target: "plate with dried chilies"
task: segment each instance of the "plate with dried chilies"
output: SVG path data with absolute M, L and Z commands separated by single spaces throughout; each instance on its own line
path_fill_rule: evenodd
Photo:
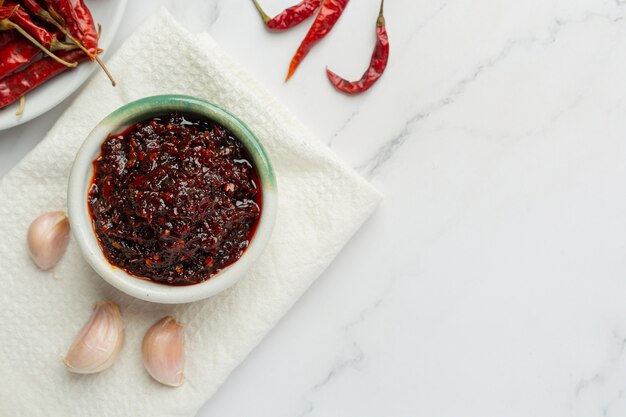
M 62 0 L 0 0 L 0 130 L 15 127 L 35 118 L 52 109 L 72 94 L 88 79 L 93 72 L 101 68 L 114 84 L 114 74 L 109 74 L 102 60 L 102 53 L 110 47 L 127 5 L 127 0 L 80 0 L 76 1 Z

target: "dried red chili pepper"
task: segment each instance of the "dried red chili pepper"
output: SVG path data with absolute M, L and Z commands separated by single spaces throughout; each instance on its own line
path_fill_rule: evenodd
M 12 17 L 19 7 L 12 7 L 0 6 L 0 19 L 3 20 Z
M 5 31 L 0 31 L 0 47 L 2 47 L 19 38 L 19 34 L 14 30 L 7 30 Z
M 95 57 L 98 53 L 98 32 L 91 13 L 82 0 L 45 0 L 54 18 L 58 17 L 62 19 L 62 23 L 66 26 L 70 34 L 84 45 L 91 55 Z
M 299 47 L 290 64 L 289 70 L 285 81 L 289 80 L 299 65 L 315 44 L 330 32 L 342 14 L 349 0 L 323 0 L 320 11 L 305 38 Z
M 344 79 L 327 68 L 327 77 L 336 89 L 348 94 L 357 94 L 368 90 L 382 75 L 388 63 L 389 51 L 389 43 L 384 16 L 383 14 L 384 0 L 382 0 L 379 14 L 376 25 L 377 42 L 368 68 L 365 72 L 360 80 L 352 82 Z
M 45 22 L 53 25 L 63 33 L 67 37 L 71 40 L 81 49 L 86 53 L 89 54 L 89 53 L 80 42 L 73 38 L 72 36 L 62 23 L 53 18 L 51 14 L 47 11 L 35 0 L 17 0 L 21 6 L 25 7 L 31 14 L 38 17 Z
M 298 4 L 288 8 L 271 19 L 263 10 L 257 0 L 253 0 L 254 5 L 261 16 L 267 28 L 272 31 L 280 31 L 288 29 L 297 25 L 315 13 L 320 7 L 322 0 L 303 0 Z
M 79 46 L 83 46 L 80 44 L 75 39 L 71 39 L 72 37 L 62 24 L 53 18 L 51 14 L 47 11 L 35 0 L 17 0 L 19 4 L 29 11 L 32 15 L 36 16 L 45 22 L 54 25 L 58 29 L 66 36 Z
M 45 0 L 53 19 L 59 22 L 61 26 L 56 25 L 66 33 L 70 39 L 80 46 L 87 53 L 90 60 L 95 61 L 100 65 L 111 82 L 114 87 L 116 82 L 101 59 L 98 55 L 102 50 L 98 48 L 99 32 L 96 26 L 90 11 L 82 0 Z
M 22 68 L 34 59 L 39 54 L 40 49 L 29 41 L 25 39 L 18 39 L 0 48 L 0 79 Z
M 36 0 L 16 0 L 19 4 L 19 5 L 23 7 L 27 10 L 32 14 L 36 16 L 41 17 L 40 15 L 41 11 L 45 11 L 41 6 Z
M 51 14 L 43 8 L 41 6 L 36 0 L 19 0 L 20 4 L 24 6 L 30 13 L 38 17 L 45 22 L 51 24 L 57 28 L 60 32 L 68 38 L 80 49 L 87 54 L 90 55 L 90 53 L 80 41 L 73 37 L 65 26 L 54 18 L 53 18 Z M 90 59 L 93 60 L 93 57 L 90 56 Z
M 55 35 L 51 33 L 46 29 L 38 25 L 33 21 L 28 13 L 20 7 L 11 3 L 5 3 L 5 7 L 17 7 L 15 12 L 10 19 L 35 38 L 48 49 L 52 51 L 59 50 L 67 50 L 74 49 L 74 46 L 60 42 Z
M 44 82 L 66 70 L 68 67 L 58 62 L 51 58 L 44 58 L 33 63 L 23 70 L 0 80 L 0 108 L 3 108 L 12 103 L 18 100 L 25 94 L 40 85 Z M 58 55 L 61 59 L 77 63 L 87 59 L 87 55 L 80 50 L 75 50 L 71 51 L 63 51 Z
M 0 6 L 0 31 L 7 31 L 15 29 L 20 34 L 27 39 L 50 57 L 59 63 L 69 67 L 75 67 L 77 63 L 70 63 L 63 60 L 55 55 L 19 25 L 10 20 L 9 19 L 15 16 L 19 10 L 19 6 L 8 7 L 4 6 Z

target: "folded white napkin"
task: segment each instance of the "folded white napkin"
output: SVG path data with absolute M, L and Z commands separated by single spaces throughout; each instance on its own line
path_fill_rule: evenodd
M 113 89 L 102 74 L 95 76 L 38 147 L 0 182 L 0 416 L 124 417 L 193 416 L 334 258 L 379 202 L 379 194 L 341 161 L 227 56 L 207 34 L 192 35 L 178 25 L 165 10 L 144 24 L 118 51 L 108 65 L 120 84 Z M 238 285 L 206 301 L 174 306 L 153 304 L 133 299 L 107 285 L 84 262 L 74 241 L 53 274 L 39 271 L 29 259 L 25 242 L 28 224 L 41 212 L 65 209 L 67 179 L 75 153 L 90 130 L 111 111 L 137 98 L 164 93 L 188 94 L 212 101 L 239 116 L 259 137 L 270 155 L 278 178 L 279 210 L 276 226 L 269 247 L 251 271 Z M 120 305 L 126 325 L 126 343 L 116 365 L 100 374 L 80 376 L 67 372 L 61 359 L 77 332 L 87 320 L 95 301 L 111 299 Z M 186 382 L 181 388 L 167 388 L 153 381 L 141 366 L 140 343 L 148 326 L 169 313 L 186 325 Z

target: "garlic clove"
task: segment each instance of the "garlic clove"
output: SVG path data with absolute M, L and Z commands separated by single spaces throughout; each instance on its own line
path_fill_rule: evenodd
M 142 345 L 142 357 L 144 366 L 148 372 L 154 379 L 163 384 L 168 386 L 177 387 L 183 384 L 184 380 L 183 372 L 185 359 L 184 348 L 184 327 L 173 318 L 168 316 L 155 323 L 145 334 Z
M 27 239 L 30 255 L 36 265 L 43 270 L 51 269 L 62 257 L 69 243 L 70 227 L 68 219 L 64 212 L 60 211 L 44 213 L 35 219 L 29 228 Z
M 121 349 L 124 339 L 124 325 L 119 307 L 114 303 L 109 301 L 96 303 L 91 317 L 77 336 L 64 359 L 65 364 L 71 372 L 82 374 L 90 374 L 99 372 L 111 366 L 115 361 Z

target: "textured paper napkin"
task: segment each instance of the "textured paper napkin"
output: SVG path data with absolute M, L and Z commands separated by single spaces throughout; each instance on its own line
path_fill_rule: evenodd
M 190 35 L 163 10 L 140 27 L 112 59 L 109 66 L 120 84 L 113 89 L 101 73 L 94 77 L 37 148 L 0 182 L 0 416 L 126 417 L 193 416 L 327 266 L 379 203 L 380 195 L 332 153 L 224 53 L 207 34 Z M 269 153 L 278 178 L 279 212 L 271 242 L 259 261 L 241 282 L 223 293 L 206 301 L 174 306 L 160 305 L 133 299 L 105 284 L 83 260 L 74 241 L 53 274 L 36 270 L 28 256 L 25 241 L 28 225 L 40 212 L 65 209 L 67 180 L 74 154 L 90 130 L 111 111 L 137 98 L 164 93 L 189 94 L 212 101 L 239 116 L 259 137 Z M 126 342 L 116 365 L 98 375 L 77 375 L 67 372 L 61 360 L 74 336 L 90 316 L 94 301 L 112 299 L 120 305 L 126 325 Z M 168 313 L 186 324 L 186 383 L 178 389 L 163 387 L 151 379 L 142 367 L 139 344 L 148 326 Z

